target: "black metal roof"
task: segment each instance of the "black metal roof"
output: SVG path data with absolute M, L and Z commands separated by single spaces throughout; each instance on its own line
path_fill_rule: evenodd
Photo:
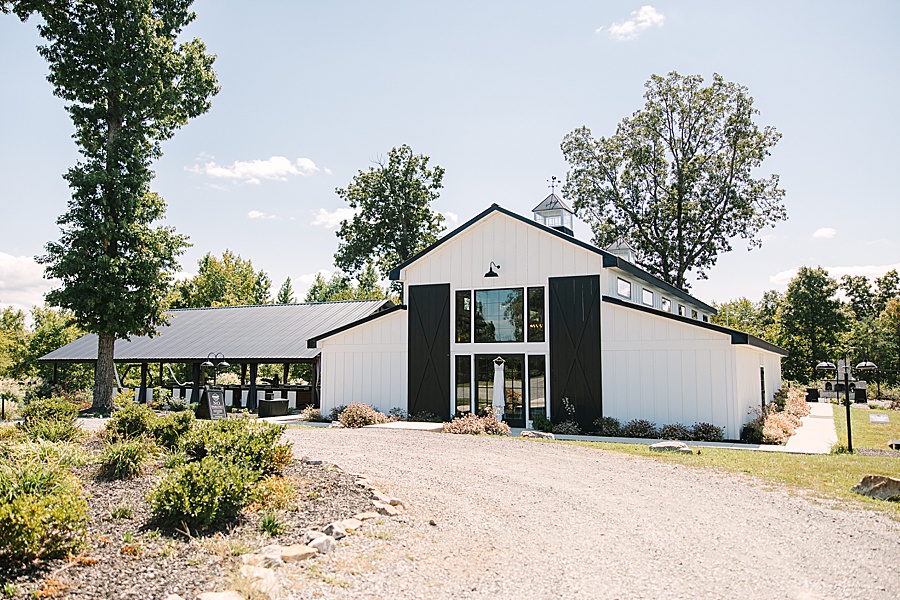
M 582 241 L 574 237 L 505 209 L 495 203 L 488 208 L 407 260 L 393 268 L 389 274 L 390 280 L 398 280 L 402 269 L 413 263 L 494 212 L 498 212 L 540 229 L 559 238 L 602 256 L 604 268 L 615 267 L 651 284 L 711 314 L 717 314 L 717 310 L 713 307 L 692 296 L 680 289 L 654 276 L 637 266 L 607 251 Z
M 394 306 L 390 300 L 373 300 L 298 304 L 282 304 L 173 310 L 166 313 L 171 317 L 168 326 L 158 328 L 156 336 L 133 337 L 129 340 L 117 340 L 115 350 L 115 362 L 194 362 L 205 359 L 211 353 L 222 353 L 228 362 L 285 362 L 313 359 L 319 350 L 307 348 L 307 339 L 358 321 L 380 310 Z M 88 362 L 97 360 L 97 335 L 88 334 L 40 358 L 41 362 Z

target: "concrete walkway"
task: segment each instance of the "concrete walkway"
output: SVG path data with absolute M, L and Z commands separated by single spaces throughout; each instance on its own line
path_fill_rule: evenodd
M 829 403 L 810 403 L 811 413 L 801 419 L 802 425 L 783 447 L 785 452 L 811 454 L 827 454 L 838 441 L 833 415 L 833 405 Z

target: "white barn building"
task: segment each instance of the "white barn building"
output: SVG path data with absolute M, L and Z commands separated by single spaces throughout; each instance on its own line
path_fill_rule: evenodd
M 571 210 L 553 193 L 536 208 L 534 221 L 493 205 L 392 271 L 390 277 L 403 283 L 405 303 L 308 339 L 308 347 L 319 350 L 322 413 L 336 406 L 362 401 L 386 412 L 397 406 L 412 414 L 428 411 L 449 420 L 454 414 L 490 410 L 495 400 L 494 387 L 503 386 L 504 417 L 511 426 L 528 427 L 536 414 L 558 422 L 570 418 L 564 404 L 574 407 L 574 418 L 584 430 L 592 431 L 595 418 L 609 415 L 623 422 L 638 418 L 661 424 L 708 422 L 724 428 L 726 438 L 736 439 L 756 408 L 771 401 L 781 382 L 781 349 L 748 334 L 709 323 L 714 308 L 651 275 L 628 260 L 627 248 L 607 252 L 571 236 Z

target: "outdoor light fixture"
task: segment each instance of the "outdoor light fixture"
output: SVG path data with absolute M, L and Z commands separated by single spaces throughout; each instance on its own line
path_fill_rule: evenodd
M 489 278 L 487 277 L 494 278 L 499 277 L 498 273 L 494 271 L 495 265 L 498 271 L 500 269 L 500 265 L 495 263 L 491 260 L 490 267 L 488 272 L 484 274 L 484 277 Z
M 848 442 L 847 447 L 848 452 L 853 453 L 852 441 L 850 392 L 849 381 L 851 368 L 847 356 L 847 350 L 852 350 L 855 348 L 850 348 L 843 351 L 843 362 L 844 388 L 845 398 L 844 402 L 846 411 L 847 433 Z M 836 365 L 829 361 L 822 361 L 816 365 L 815 369 L 821 371 L 837 371 Z M 869 361 L 863 361 L 856 366 L 857 370 L 867 371 L 877 369 L 876 365 Z M 834 377 L 837 379 L 837 372 Z
M 217 380 L 217 370 L 220 368 L 227 368 L 231 366 L 225 359 L 224 355 L 221 353 L 209 353 L 206 361 L 202 362 L 200 366 L 206 368 L 214 368 L 214 381 L 213 385 L 216 386 Z M 219 360 L 218 364 L 214 364 L 212 360 Z

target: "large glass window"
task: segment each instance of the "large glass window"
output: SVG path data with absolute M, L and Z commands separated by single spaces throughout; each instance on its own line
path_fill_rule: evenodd
M 456 291 L 456 342 L 461 343 L 467 343 L 471 341 L 471 290 Z
M 475 369 L 477 393 L 475 407 L 477 416 L 491 413 L 491 409 L 493 393 L 494 369 L 493 356 L 487 355 L 475 355 Z
M 455 360 L 456 372 L 455 378 L 456 382 L 455 388 L 456 392 L 456 414 L 462 414 L 471 412 L 471 355 L 457 355 Z
M 528 290 L 528 325 L 527 342 L 542 342 L 545 340 L 544 333 L 544 287 L 530 287 Z
M 475 290 L 475 342 L 481 343 L 492 342 L 524 342 L 524 292 L 522 288 L 506 289 Z
M 538 415 L 546 417 L 546 357 L 543 355 L 529 355 L 528 360 L 529 418 L 532 420 Z

